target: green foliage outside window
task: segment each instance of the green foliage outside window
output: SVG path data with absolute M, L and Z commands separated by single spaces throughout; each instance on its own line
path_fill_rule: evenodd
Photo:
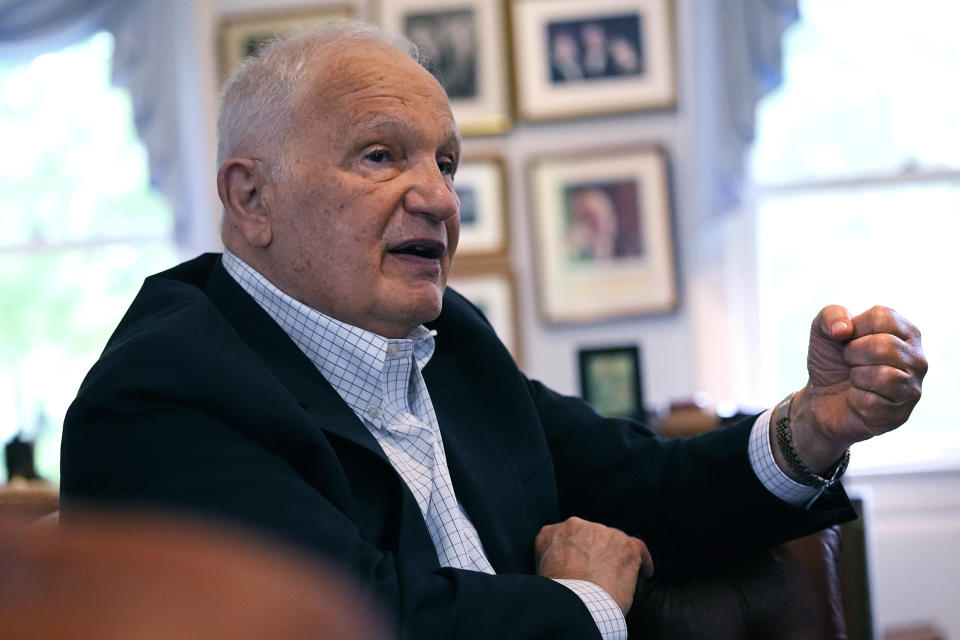
M 12 69 L 0 69 L 0 136 L 6 151 L 0 155 L 0 374 L 0 440 L 5 442 L 21 431 L 30 439 L 36 438 L 38 472 L 48 479 L 58 481 L 59 433 L 63 415 L 76 390 L 146 275 L 172 264 L 177 256 L 172 241 L 172 214 L 163 199 L 150 188 L 146 152 L 137 139 L 129 96 L 110 82 L 113 43 L 111 35 L 102 32 L 84 42 Z

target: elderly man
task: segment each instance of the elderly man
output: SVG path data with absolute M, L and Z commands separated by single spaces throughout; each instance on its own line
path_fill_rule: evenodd
M 809 385 L 760 417 L 690 440 L 664 441 L 631 421 L 603 419 L 578 399 L 561 396 L 522 375 L 478 310 L 445 285 L 458 240 L 458 202 L 452 186 L 460 154 L 460 138 L 444 90 L 416 61 L 409 45 L 365 25 L 347 22 L 278 44 L 244 66 L 226 83 L 221 114 L 218 189 L 224 206 L 223 255 L 208 254 L 149 278 L 80 390 L 65 423 L 62 463 L 63 512 L 90 504 L 175 508 L 248 526 L 334 562 L 369 588 L 392 615 L 403 638 L 621 638 L 638 582 L 655 571 L 670 576 L 715 568 L 761 548 L 853 516 L 838 484 L 851 444 L 901 425 L 916 403 L 925 366 L 917 330 L 890 310 L 877 307 L 855 318 L 841 307 L 826 307 L 812 323 Z

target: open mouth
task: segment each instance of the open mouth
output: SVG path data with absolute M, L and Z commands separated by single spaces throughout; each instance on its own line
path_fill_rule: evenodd
M 443 243 L 434 241 L 424 240 L 413 241 L 402 243 L 390 249 L 389 253 L 408 255 L 426 259 L 435 260 L 439 259 L 445 254 L 445 247 Z

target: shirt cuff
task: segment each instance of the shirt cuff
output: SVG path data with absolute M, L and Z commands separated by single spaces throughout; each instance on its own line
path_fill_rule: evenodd
M 593 618 L 604 640 L 627 640 L 627 629 L 625 619 L 619 607 L 609 594 L 596 584 L 585 580 L 563 579 L 553 579 L 558 583 L 563 585 L 570 589 L 581 599 Z
M 748 449 L 750 463 L 756 475 L 765 488 L 780 499 L 795 507 L 802 507 L 817 493 L 817 489 L 796 482 L 789 477 L 785 473 L 776 463 L 772 450 L 772 444 L 770 438 L 770 421 L 772 414 L 772 410 L 767 410 L 758 417 L 754 424 L 750 435 Z

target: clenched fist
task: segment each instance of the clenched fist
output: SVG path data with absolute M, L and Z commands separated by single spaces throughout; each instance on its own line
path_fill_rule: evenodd
M 920 397 L 922 381 L 927 369 L 918 329 L 890 308 L 876 306 L 854 317 L 842 306 L 828 306 L 821 311 L 812 323 L 807 363 L 809 382 L 794 398 L 790 414 L 795 447 L 798 453 L 811 469 L 819 472 L 829 468 L 850 445 L 897 428 L 906 421 Z

